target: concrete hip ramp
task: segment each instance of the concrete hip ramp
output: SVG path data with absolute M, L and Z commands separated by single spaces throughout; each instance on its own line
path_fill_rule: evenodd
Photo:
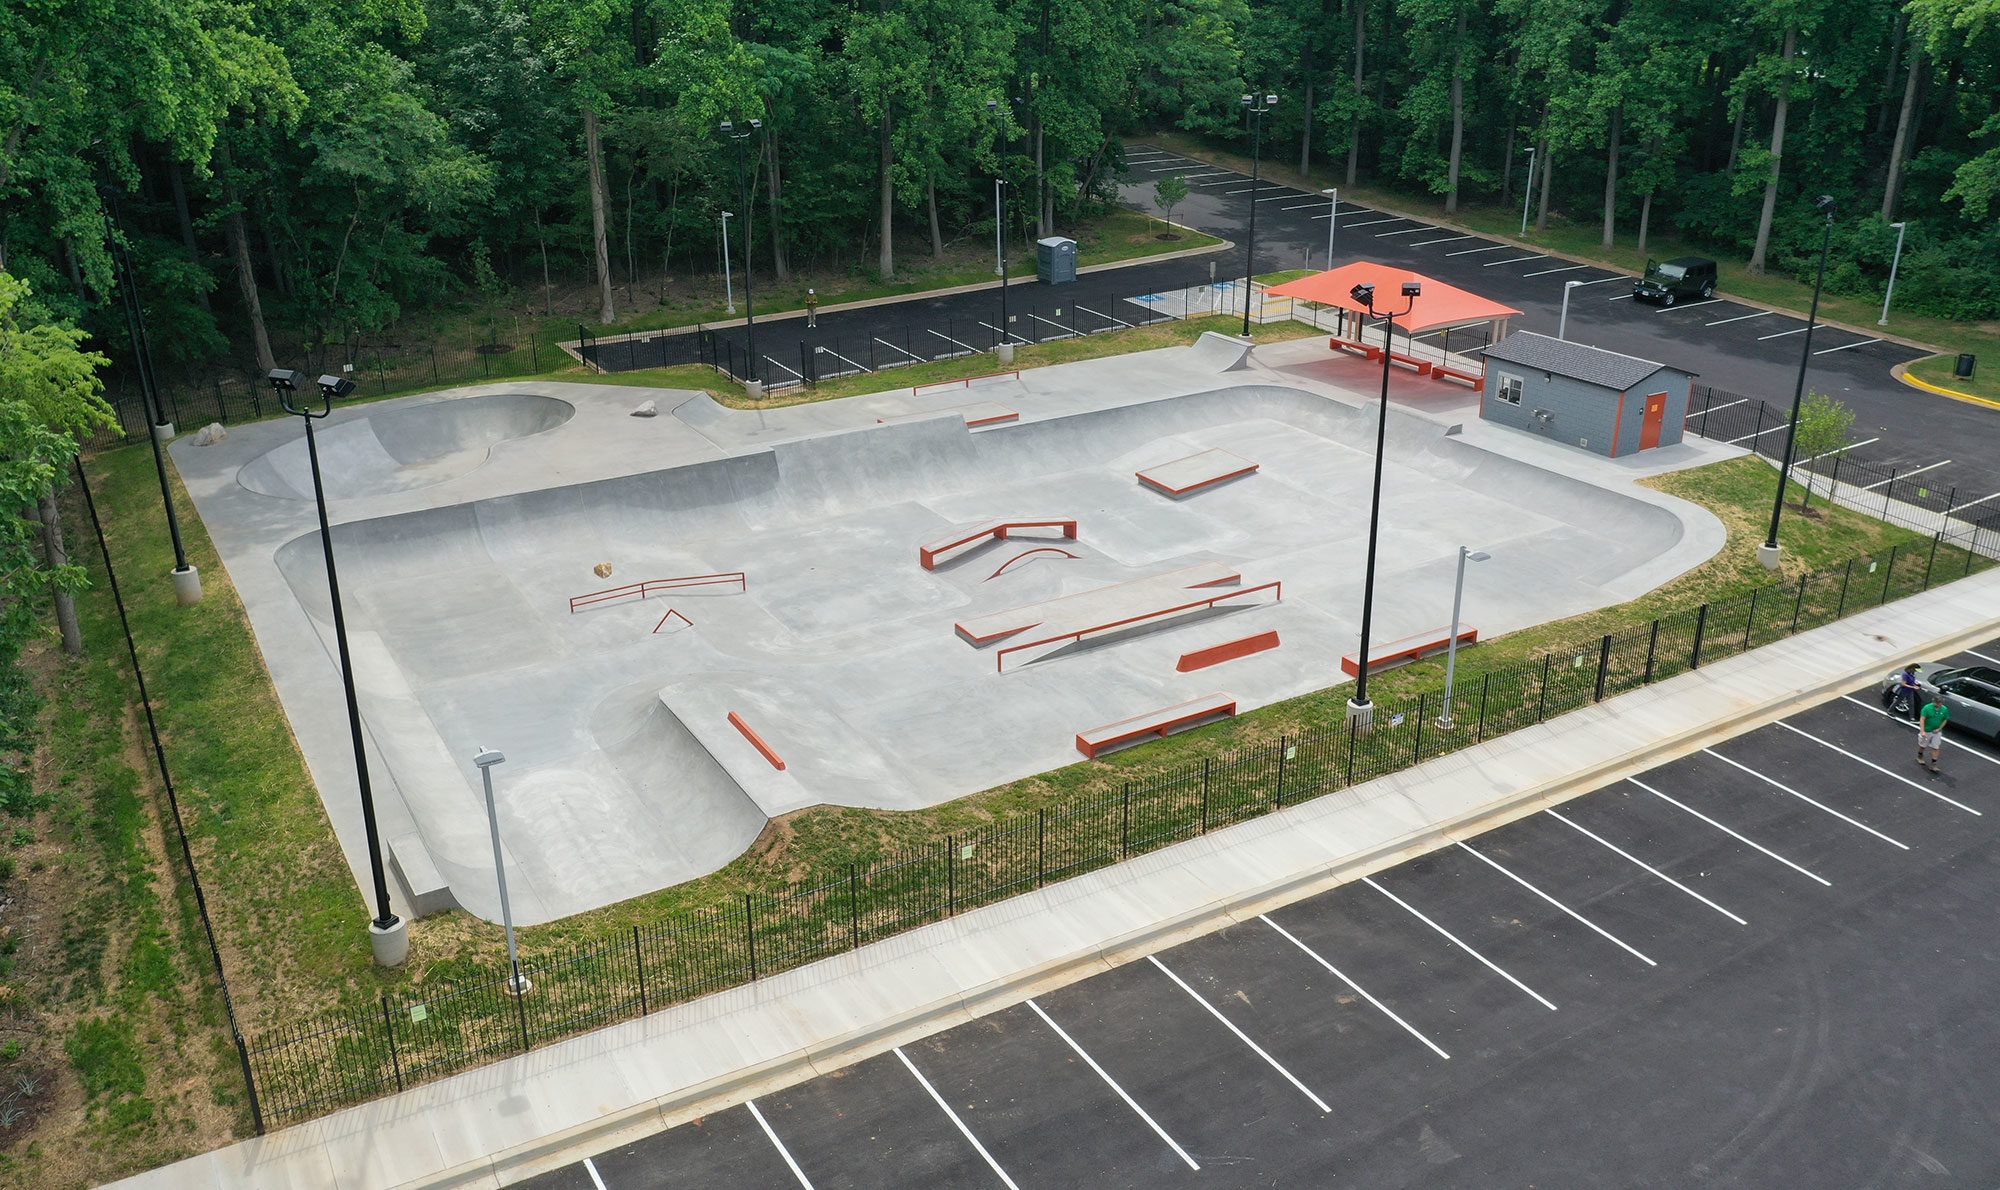
M 1221 373 L 1243 369 L 1253 344 L 1246 340 L 1205 330 L 1187 349 L 1187 364 L 1194 370 L 1209 373 Z
M 551 430 L 568 422 L 576 410 L 566 401 L 534 394 L 512 393 L 475 396 L 391 409 L 314 431 L 324 489 L 328 498 L 341 499 L 431 486 L 470 472 L 482 464 L 493 445 Z M 242 466 L 238 482 L 252 492 L 285 499 L 314 499 L 309 452 L 302 432 L 298 438 L 280 445 Z

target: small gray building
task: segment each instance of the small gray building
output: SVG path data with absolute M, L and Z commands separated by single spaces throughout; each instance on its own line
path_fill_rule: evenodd
M 1681 441 L 1695 374 L 1639 358 L 1530 332 L 1516 332 L 1486 348 L 1481 417 L 1614 458 Z

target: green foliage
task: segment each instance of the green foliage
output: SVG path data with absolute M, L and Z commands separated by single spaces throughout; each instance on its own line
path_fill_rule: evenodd
M 1154 188 L 1154 200 L 1160 208 L 1164 219 L 1171 221 L 1173 209 L 1188 197 L 1190 190 L 1189 184 L 1180 174 L 1168 174 L 1156 181 Z
M 1844 449 L 1853 441 L 1852 428 L 1855 418 L 1854 411 L 1840 402 L 1817 390 L 1810 390 L 1802 401 L 1794 434 L 1793 456 L 1797 460 L 1809 460 L 1833 454 Z M 1806 488 L 1805 500 L 1809 503 L 1813 473 L 1809 470 L 1805 472 Z

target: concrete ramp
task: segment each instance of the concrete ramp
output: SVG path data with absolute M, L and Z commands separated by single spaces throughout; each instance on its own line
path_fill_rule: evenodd
M 1220 373 L 1242 369 L 1252 345 L 1244 340 L 1206 330 L 1187 350 L 1187 363 L 1191 369 L 1206 373 Z
M 390 410 L 314 431 L 326 496 L 337 499 L 427 487 L 467 473 L 482 465 L 494 444 L 551 430 L 570 420 L 576 410 L 566 401 L 534 394 L 510 393 L 451 399 Z M 238 482 L 252 492 L 284 499 L 313 499 L 310 459 L 303 433 L 242 466 Z

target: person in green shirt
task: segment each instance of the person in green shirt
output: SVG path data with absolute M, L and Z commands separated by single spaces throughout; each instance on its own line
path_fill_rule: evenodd
M 1920 765 L 1926 764 L 1925 752 L 1928 748 L 1928 769 L 1933 773 L 1938 773 L 1944 728 L 1950 716 L 1949 708 L 1934 694 L 1930 701 L 1922 708 L 1919 718 L 1918 753 L 1917 758 Z

